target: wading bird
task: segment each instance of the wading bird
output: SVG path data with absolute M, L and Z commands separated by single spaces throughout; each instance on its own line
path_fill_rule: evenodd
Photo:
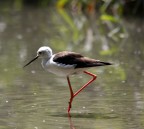
M 73 52 L 63 51 L 53 55 L 51 47 L 43 46 L 39 48 L 37 52 L 37 56 L 25 65 L 23 66 L 25 67 L 27 66 L 34 61 L 39 58 L 43 59 L 42 60 L 42 67 L 46 70 L 59 76 L 65 76 L 67 79 L 70 91 L 70 99 L 68 109 L 68 115 L 70 112 L 70 110 L 72 106 L 72 102 L 74 97 L 75 97 L 85 88 L 96 79 L 97 76 L 85 70 L 89 69 L 88 68 L 100 66 L 111 65 L 111 63 L 101 61 L 97 60 L 82 56 L 81 54 Z M 89 75 L 93 78 L 84 85 L 76 92 L 74 94 L 70 81 L 69 76 L 74 74 L 81 73 L 81 72 L 85 72 L 84 73 Z

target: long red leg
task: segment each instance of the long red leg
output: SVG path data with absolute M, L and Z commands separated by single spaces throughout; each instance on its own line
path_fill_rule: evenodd
M 72 100 L 73 100 L 74 95 L 70 81 L 69 77 L 67 75 L 67 80 L 69 85 L 70 93 L 71 97 L 70 98 L 68 110 L 68 114 L 70 112 Z
M 86 71 L 83 72 L 85 73 L 93 77 L 93 78 L 84 85 L 75 93 L 74 94 L 73 98 L 74 97 L 76 96 L 85 88 L 97 78 L 97 76 L 96 75 Z
M 97 76 L 89 72 L 85 71 L 83 72 L 85 73 L 93 77 L 93 78 L 80 88 L 77 92 L 73 93 L 73 92 L 70 82 L 69 77 L 67 77 L 68 82 L 71 95 L 71 96 L 68 109 L 68 113 L 69 113 L 72 106 L 71 107 L 73 99 L 75 96 L 76 96 L 85 88 L 97 78 Z

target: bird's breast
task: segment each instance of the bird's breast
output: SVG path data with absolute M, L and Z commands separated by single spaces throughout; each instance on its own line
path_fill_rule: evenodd
M 51 62 L 49 61 L 46 63 L 42 62 L 42 66 L 45 70 L 50 72 L 59 76 L 67 76 L 73 74 L 74 70 L 74 65 L 71 65 L 59 64 L 55 62 Z

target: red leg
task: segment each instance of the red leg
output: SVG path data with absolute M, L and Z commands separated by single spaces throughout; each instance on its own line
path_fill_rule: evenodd
M 73 92 L 72 88 L 69 77 L 67 75 L 67 79 L 70 91 L 70 95 L 71 95 L 69 103 L 68 112 L 69 113 L 72 106 L 71 105 L 73 98 L 74 95 Z
M 71 96 L 68 109 L 68 113 L 69 113 L 71 108 L 72 102 L 74 97 L 76 96 L 85 88 L 96 79 L 97 76 L 89 72 L 85 71 L 83 72 L 85 73 L 93 77 L 93 78 L 80 88 L 77 92 L 73 94 L 73 92 L 70 82 L 69 77 L 67 77 L 68 82 L 71 95 Z
M 97 76 L 96 75 L 86 71 L 83 72 L 93 77 L 91 80 L 84 85 L 75 93 L 74 94 L 74 98 L 76 96 L 85 88 L 97 78 Z

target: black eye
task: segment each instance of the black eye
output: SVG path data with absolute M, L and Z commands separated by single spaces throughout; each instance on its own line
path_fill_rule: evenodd
M 43 52 L 39 52 L 39 55 L 43 54 L 41 53 Z

